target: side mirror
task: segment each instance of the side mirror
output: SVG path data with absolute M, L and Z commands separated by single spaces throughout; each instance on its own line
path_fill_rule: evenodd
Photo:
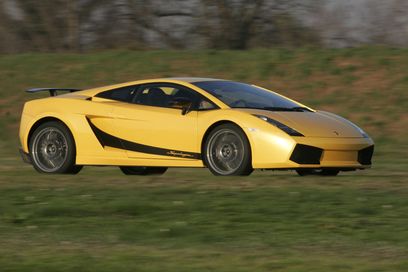
M 184 97 L 179 97 L 172 99 L 169 104 L 172 108 L 176 108 L 181 109 L 182 116 L 183 115 L 184 115 L 191 111 L 191 108 L 193 104 L 193 102 L 190 98 Z

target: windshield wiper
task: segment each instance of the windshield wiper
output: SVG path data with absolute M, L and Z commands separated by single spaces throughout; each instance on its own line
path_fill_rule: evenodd
M 254 109 L 264 110 L 275 111 L 279 111 L 298 112 L 312 112 L 311 110 L 305 107 L 294 107 L 290 108 L 284 107 L 258 107 L 242 106 L 236 107 L 238 106 L 235 106 L 231 108 L 235 108 Z
M 292 107 L 294 108 L 290 108 L 295 111 L 298 111 L 305 112 L 303 111 L 312 112 L 309 108 L 303 107 Z
M 290 108 L 284 107 L 265 107 L 262 109 L 273 111 L 287 111 L 300 112 L 311 111 L 308 108 L 304 107 L 294 107 Z

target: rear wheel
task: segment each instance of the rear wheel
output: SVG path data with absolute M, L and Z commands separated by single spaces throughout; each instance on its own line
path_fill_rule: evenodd
M 121 166 L 120 168 L 122 172 L 126 175 L 161 175 L 165 173 L 166 172 L 168 168 L 164 167 L 151 167 L 133 166 Z
M 82 168 L 82 166 L 75 165 L 76 151 L 75 143 L 72 135 L 68 128 L 60 122 L 54 121 L 47 122 L 39 126 L 34 132 L 29 142 L 29 146 L 30 156 L 34 167 L 37 171 L 42 173 L 67 174 L 77 174 Z
M 203 158 L 206 165 L 213 174 L 225 176 L 232 175 L 249 175 L 253 170 L 251 163 L 251 151 L 249 142 L 244 132 L 238 126 L 231 124 L 225 124 L 217 127 L 212 131 L 210 133 L 206 140 L 204 147 L 204 154 Z
M 336 169 L 297 169 L 296 171 L 299 176 L 315 175 L 326 176 L 336 176 L 338 175 L 340 171 Z

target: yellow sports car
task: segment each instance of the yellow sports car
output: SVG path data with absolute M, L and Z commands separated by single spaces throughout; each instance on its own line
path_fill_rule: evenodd
M 21 154 L 24 160 L 32 164 L 36 170 L 42 173 L 78 173 L 84 165 L 107 165 L 118 166 L 125 174 L 136 175 L 162 174 L 170 167 L 208 167 L 214 175 L 248 175 L 255 169 L 273 169 L 296 170 L 299 175 L 315 174 L 324 175 L 336 175 L 341 171 L 370 168 L 374 147 L 372 139 L 360 128 L 344 118 L 328 112 L 318 111 L 262 87 L 226 80 L 203 78 L 162 78 L 131 82 L 92 89 L 82 90 L 58 88 L 40 88 L 27 90 L 32 93 L 49 90 L 51 97 L 29 101 L 24 106 L 20 127 Z M 70 92 L 57 95 L 61 90 Z

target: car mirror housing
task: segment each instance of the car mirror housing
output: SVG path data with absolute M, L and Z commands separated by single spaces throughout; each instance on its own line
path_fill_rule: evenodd
M 181 109 L 181 111 L 182 115 L 184 115 L 191 111 L 192 106 L 193 102 L 190 98 L 184 97 L 177 97 L 179 98 L 175 98 L 170 101 L 170 106 L 173 108 Z

